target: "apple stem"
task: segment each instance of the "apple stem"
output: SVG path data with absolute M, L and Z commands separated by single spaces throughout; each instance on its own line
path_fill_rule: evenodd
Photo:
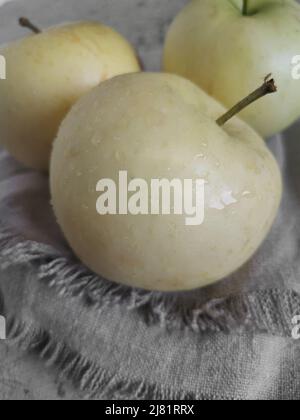
M 244 16 L 248 16 L 248 0 L 243 0 L 243 8 L 242 13 Z
M 38 34 L 42 32 L 38 27 L 33 24 L 30 20 L 24 17 L 21 17 L 19 20 L 20 27 L 21 26 L 30 29 L 33 33 Z
M 265 79 L 263 85 L 253 92 L 222 116 L 216 121 L 219 126 L 223 126 L 228 121 L 247 107 L 264 96 L 277 92 L 277 87 L 276 87 L 274 79 L 270 79 L 271 75 L 268 75 Z

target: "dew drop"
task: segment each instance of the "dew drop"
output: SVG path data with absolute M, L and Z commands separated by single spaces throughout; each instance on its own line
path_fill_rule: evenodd
M 242 193 L 242 197 L 248 197 L 253 194 L 249 191 L 245 191 Z
M 224 210 L 225 208 L 224 204 L 221 202 L 219 198 L 214 197 L 214 198 L 211 199 L 209 206 L 211 209 L 220 210 Z
M 230 206 L 228 205 L 236 204 L 237 202 L 237 201 L 233 196 L 233 192 L 231 191 L 226 191 L 222 193 L 222 200 L 225 206 Z

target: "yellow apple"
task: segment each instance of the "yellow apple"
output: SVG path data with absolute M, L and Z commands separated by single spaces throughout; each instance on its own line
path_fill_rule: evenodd
M 0 142 L 14 157 L 27 166 L 41 170 L 48 170 L 52 143 L 56 135 L 61 122 L 73 104 L 83 95 L 103 81 L 120 74 L 140 71 L 140 67 L 136 53 L 130 44 L 119 34 L 111 28 L 92 22 L 80 22 L 61 26 L 55 27 L 38 34 L 33 35 L 13 43 L 0 49 L 0 54 L 5 57 L 7 69 L 7 80 L 0 81 Z
M 279 87 L 279 93 L 254 104 L 241 113 L 241 117 L 251 125 L 264 137 L 268 137 L 285 129 L 300 116 L 300 82 L 292 77 L 293 69 L 293 58 L 299 53 L 300 37 L 299 25 L 300 19 L 300 6 L 293 0 L 192 0 L 174 21 L 167 36 L 165 47 L 163 65 L 164 70 L 186 77 L 197 84 L 227 107 L 236 102 L 259 84 L 266 74 L 272 73 Z
M 52 202 L 57 219 L 70 245 L 79 258 L 93 271 L 113 281 L 146 289 L 164 291 L 193 289 L 218 281 L 241 267 L 254 253 L 265 238 L 276 216 L 281 197 L 281 178 L 277 164 L 261 137 L 244 122 L 235 117 L 221 127 L 216 121 L 225 111 L 223 107 L 191 82 L 175 75 L 141 73 L 120 76 L 103 83 L 80 100 L 72 109 L 62 124 L 55 142 L 51 162 L 51 184 Z M 120 211 L 121 193 L 118 212 L 103 215 L 96 209 L 99 196 L 99 181 L 107 179 L 119 186 L 120 172 L 126 171 L 130 180 L 144 179 L 149 185 L 155 180 L 203 180 L 205 184 L 204 193 L 204 222 L 193 226 L 186 223 L 186 214 L 143 214 Z

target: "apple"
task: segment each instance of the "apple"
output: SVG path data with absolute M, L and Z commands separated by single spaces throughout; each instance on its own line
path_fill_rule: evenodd
M 140 71 L 137 55 L 131 45 L 118 33 L 113 29 L 94 22 L 80 22 L 54 27 L 42 32 L 24 18 L 19 22 L 24 26 L 28 26 L 35 34 L 13 43 L 0 49 L 0 55 L 5 56 L 7 71 L 7 80 L 0 82 L 0 143 L 18 160 L 27 166 L 39 170 L 48 171 L 52 144 L 61 122 L 74 103 L 83 95 L 103 81 L 120 74 Z
M 257 85 L 267 73 L 272 72 L 280 91 L 276 96 L 269 97 L 252 105 L 241 113 L 241 117 L 266 138 L 285 129 L 300 116 L 300 82 L 292 77 L 292 68 L 293 57 L 299 53 L 300 35 L 299 27 L 300 17 L 300 6 L 294 0 L 192 0 L 174 21 L 168 33 L 165 45 L 163 64 L 164 70 L 186 77 L 201 87 L 209 94 L 228 107 L 243 97 Z
M 55 142 L 51 159 L 50 179 L 53 208 L 60 226 L 74 252 L 91 270 L 113 281 L 149 290 L 172 291 L 194 289 L 220 280 L 241 267 L 254 253 L 265 238 L 275 218 L 281 198 L 282 184 L 278 166 L 261 137 L 243 121 L 235 117 L 229 121 L 233 111 L 226 112 L 222 106 L 193 83 L 176 75 L 140 73 L 120 76 L 103 83 L 81 99 L 72 109 L 62 124 Z M 99 197 L 99 181 L 108 180 L 118 186 L 121 174 L 125 172 L 131 181 L 144 180 L 150 185 L 156 179 L 204 181 L 204 222 L 193 226 L 186 223 L 186 214 L 160 214 L 119 211 L 101 215 L 97 208 Z M 260 89 L 248 97 L 252 100 L 261 96 Z

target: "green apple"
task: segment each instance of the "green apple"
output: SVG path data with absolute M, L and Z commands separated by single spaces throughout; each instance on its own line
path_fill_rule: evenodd
M 13 43 L 0 49 L 0 55 L 5 56 L 7 69 L 7 80 L 0 82 L 0 143 L 17 159 L 29 167 L 41 170 L 48 170 L 52 143 L 56 135 L 61 122 L 73 104 L 83 95 L 103 81 L 120 74 L 140 71 L 140 67 L 137 56 L 133 48 L 121 35 L 111 28 L 92 22 L 80 22 L 71 24 L 55 27 L 40 33 L 35 34 Z M 33 31 L 38 32 L 33 25 L 29 25 Z
M 150 290 L 171 291 L 193 289 L 213 283 L 225 277 L 239 268 L 253 255 L 267 235 L 277 213 L 281 197 L 281 178 L 277 164 L 261 137 L 243 121 L 235 117 L 224 125 L 228 118 L 228 112 L 220 120 L 226 109 L 191 82 L 175 75 L 140 73 L 120 76 L 102 84 L 84 97 L 74 106 L 62 124 L 55 142 L 51 162 L 51 190 L 53 207 L 59 224 L 74 252 L 93 271 L 113 281 Z M 186 214 L 150 214 L 119 211 L 101 215 L 97 208 L 99 181 L 107 179 L 119 186 L 120 171 L 127 171 L 129 180 L 143 179 L 150 186 L 154 180 L 178 180 L 183 183 L 187 180 L 204 180 L 204 223 L 193 226 L 186 223 Z
M 170 29 L 166 40 L 163 64 L 164 70 L 184 76 L 196 83 L 212 96 L 228 107 L 243 97 L 259 83 L 267 73 L 272 73 L 279 87 L 279 93 L 254 104 L 241 113 L 241 117 L 251 125 L 264 137 L 268 137 L 285 129 L 300 116 L 300 82 L 292 77 L 292 58 L 299 54 L 300 36 L 299 26 L 300 18 L 300 6 L 293 0 L 193 0 L 184 9 L 175 20 Z

